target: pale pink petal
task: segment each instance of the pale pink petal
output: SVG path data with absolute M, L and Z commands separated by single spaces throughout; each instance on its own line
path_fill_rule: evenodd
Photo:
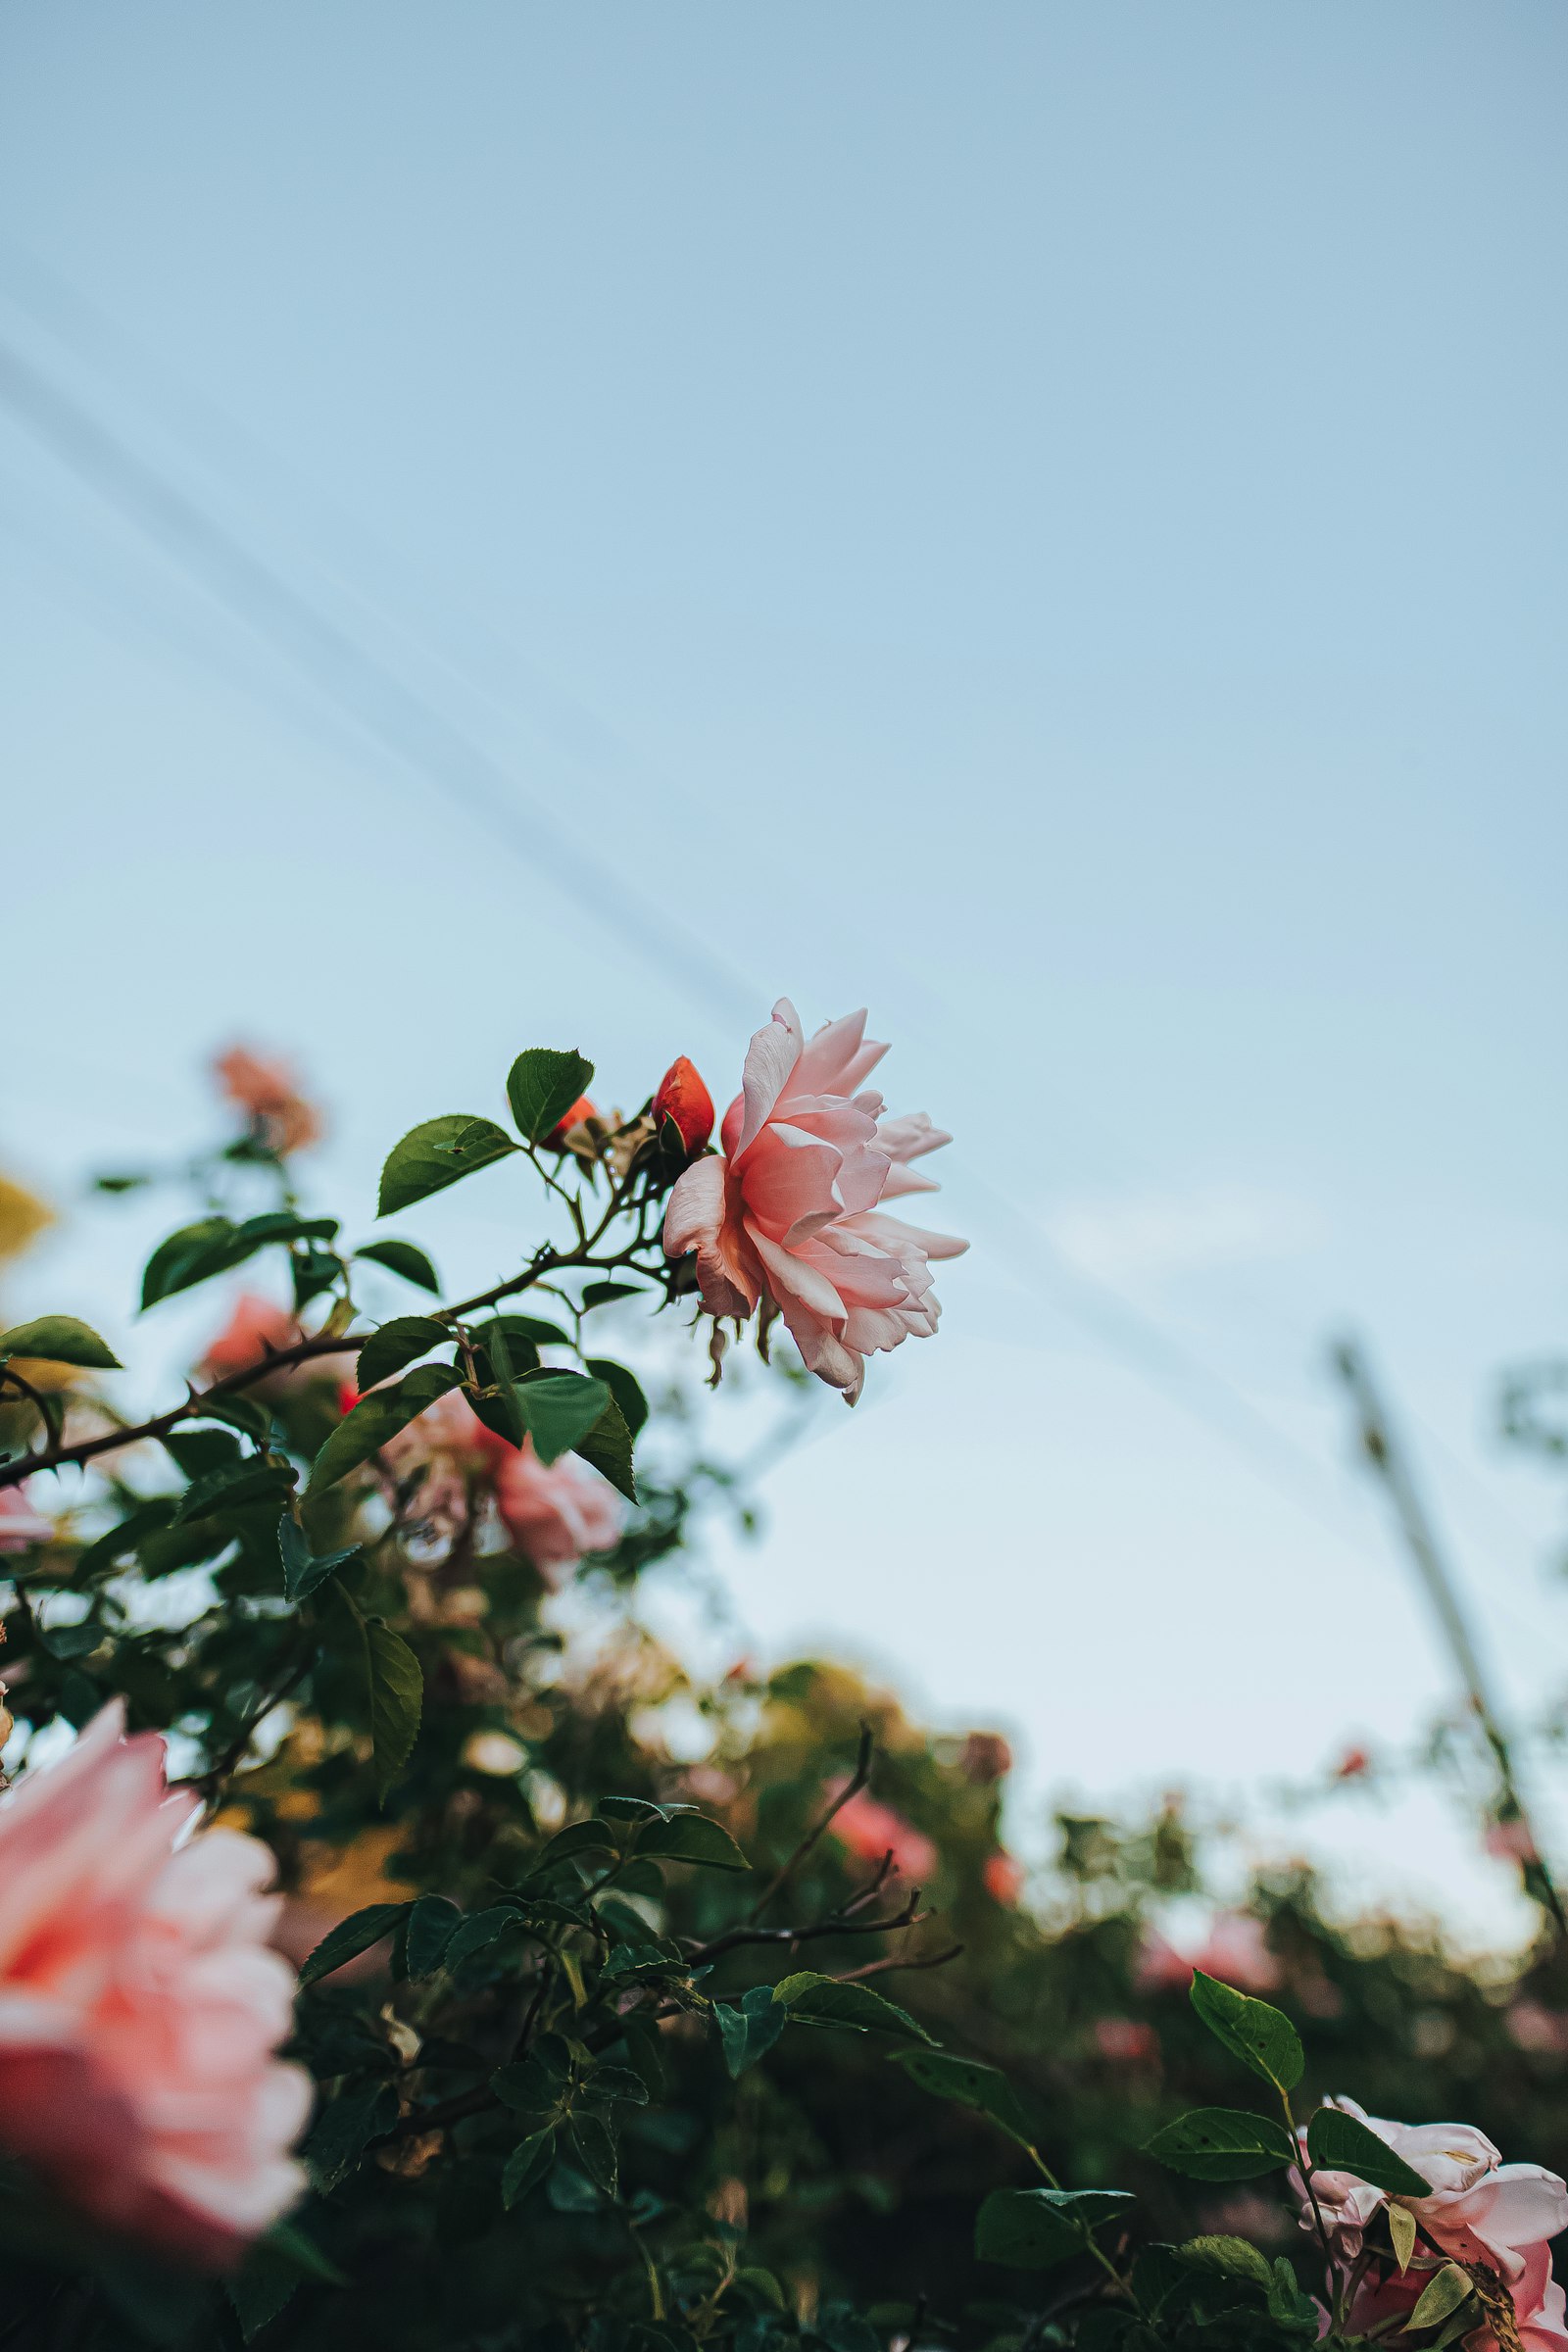
M 774 1008 L 770 1024 L 754 1034 L 745 1061 L 742 1088 L 745 1109 L 739 1136 L 728 1156 L 737 1161 L 745 1154 L 774 1108 L 795 1068 L 802 1050 L 802 1034 L 797 1011 L 787 999 L 781 999 Z

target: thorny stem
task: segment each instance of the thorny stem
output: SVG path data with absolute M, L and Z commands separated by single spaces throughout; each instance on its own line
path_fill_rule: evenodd
M 875 1751 L 874 1737 L 868 1724 L 861 1723 L 858 1749 L 855 1772 L 763 1889 L 748 1915 L 749 1922 L 759 1919 L 771 1899 L 789 1883 L 824 1834 L 839 1811 L 868 1784 Z

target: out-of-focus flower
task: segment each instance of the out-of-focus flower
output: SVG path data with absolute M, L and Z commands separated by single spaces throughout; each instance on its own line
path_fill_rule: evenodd
M 968 1245 L 881 1214 L 879 1203 L 902 1195 L 937 1189 L 909 1163 L 951 1140 L 922 1113 L 889 1119 L 880 1094 L 861 1090 L 887 1047 L 865 1041 L 863 1011 L 830 1023 L 807 1043 L 793 1004 L 781 999 L 768 1025 L 754 1035 L 746 1059 L 742 1089 L 723 1116 L 723 1157 L 701 1157 L 683 1172 L 672 1189 L 663 1231 L 664 1250 L 675 1258 L 695 1250 L 698 1287 L 712 1315 L 746 1320 L 764 1298 L 777 1308 L 810 1371 L 855 1402 L 863 1386 L 865 1355 L 935 1332 L 939 1314 L 929 1260 L 958 1255 Z
M 711 1136 L 715 1115 L 713 1102 L 705 1082 L 690 1059 L 682 1054 L 671 1064 L 662 1080 L 653 1100 L 652 1116 L 656 1132 L 662 1134 L 665 1120 L 671 1121 L 679 1135 L 682 1148 L 688 1157 L 703 1150 Z
M 222 1330 L 210 1342 L 198 1368 L 208 1379 L 220 1379 L 250 1367 L 270 1353 L 295 1346 L 305 1335 L 299 1321 L 282 1306 L 253 1292 L 239 1296 Z M 326 1372 L 325 1364 L 281 1367 L 275 1377 L 281 1381 L 301 1373 L 319 1380 Z
M 1432 2185 L 1429 2196 L 1393 2198 L 1349 2174 L 1326 2171 L 1313 2174 L 1313 2186 L 1325 2226 L 1348 2261 L 1360 2253 L 1367 2227 L 1380 2208 L 1393 2201 L 1405 2206 L 1420 2230 L 1444 2254 L 1460 2263 L 1487 2266 L 1510 2292 L 1522 2342 L 1534 2352 L 1568 2343 L 1563 2325 L 1564 2291 L 1552 2284 L 1549 2240 L 1568 2226 L 1568 2183 L 1538 2165 L 1501 2162 L 1498 2149 L 1477 2129 L 1459 2124 L 1410 2126 L 1367 2115 L 1353 2100 L 1342 2097 L 1325 2102 L 1350 2115 L 1371 2130 Z M 1315 2228 L 1311 2205 L 1302 2195 L 1302 2228 Z
M 999 1903 L 1010 1907 L 1017 1903 L 1025 1882 L 1025 1871 L 1017 1859 L 1003 1849 L 999 1849 L 988 1855 L 982 1869 L 982 1883 L 987 1892 Z
M 52 1523 L 36 1511 L 28 1498 L 25 1487 L 0 1488 L 0 1554 L 17 1553 L 53 1539 L 55 1531 Z
M 829 1831 L 857 1860 L 879 1864 L 891 1853 L 895 1869 L 912 1882 L 927 1883 L 938 1868 L 939 1858 L 935 1843 L 893 1809 L 861 1789 L 849 1798 L 832 1818 Z
M 1102 2057 L 1120 2063 L 1143 2063 L 1158 2057 L 1158 2036 L 1147 2022 L 1121 2017 L 1102 2017 L 1096 2021 L 1094 2031 L 1096 2046 Z
M 960 1760 L 960 1767 L 966 1779 L 978 1786 L 990 1786 L 1005 1777 L 1012 1767 L 1013 1757 L 1008 1741 L 999 1734 L 986 1732 L 971 1732 L 966 1737 Z
M 1539 1855 L 1529 1823 L 1522 1817 L 1494 1821 L 1486 1830 L 1484 1840 L 1486 1852 L 1494 1858 L 1528 1864 L 1538 1862 Z
M 1371 1758 L 1368 1750 L 1363 1745 L 1353 1744 L 1346 1749 L 1333 1769 L 1333 1778 L 1343 1782 L 1363 1778 L 1370 1772 Z
M 600 1113 L 590 1098 L 582 1095 L 572 1103 L 558 1122 L 542 1140 L 545 1147 L 558 1152 L 579 1149 L 583 1139 L 576 1134 L 579 1129 L 586 1131 L 587 1122 L 600 1122 Z
M 469 1769 L 494 1777 L 512 1777 L 521 1771 L 528 1761 L 528 1751 L 509 1734 L 493 1730 L 473 1733 L 465 1743 L 461 1760 Z
M 1568 2016 L 1527 1996 L 1513 2001 L 1504 2014 L 1504 2026 L 1515 2046 L 1523 2050 L 1544 2054 L 1568 2052 Z
M 319 1111 L 301 1093 L 296 1073 L 284 1059 L 260 1055 L 238 1044 L 215 1060 L 214 1071 L 224 1097 L 245 1113 L 268 1147 L 281 1157 L 318 1141 L 323 1131 Z
M 1154 1929 L 1145 1933 L 1136 1974 L 1138 1984 L 1144 1991 L 1189 1985 L 1195 1969 L 1251 1994 L 1265 1993 L 1279 1986 L 1282 1970 L 1267 1945 L 1262 1926 L 1248 1914 L 1221 1911 L 1211 1919 L 1205 1937 L 1194 1949 L 1178 1951 Z
M 159 1738 L 125 1739 L 120 1701 L 102 1709 L 63 1758 L 26 1779 L 0 1809 L 0 2140 L 49 2178 L 64 2196 L 104 2224 L 210 2268 L 229 2264 L 295 2200 L 305 2181 L 287 2153 L 309 2111 L 310 2078 L 272 2055 L 290 2029 L 293 1972 L 267 1944 L 279 1902 L 262 1893 L 274 1866 L 265 1845 L 231 1831 L 214 1828 L 175 1850 L 176 1835 L 199 1805 L 196 1796 L 167 1791 Z
M 495 1460 L 495 1502 L 514 1544 L 543 1572 L 571 1567 L 588 1554 L 610 1551 L 619 1541 L 624 1521 L 624 1510 L 614 1490 L 594 1469 L 564 1456 L 550 1466 L 540 1461 L 529 1439 L 520 1449 L 508 1448 Z

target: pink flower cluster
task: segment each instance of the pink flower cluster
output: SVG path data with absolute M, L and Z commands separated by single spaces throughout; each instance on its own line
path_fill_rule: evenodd
M 569 1456 L 545 1465 L 527 1438 L 519 1450 L 484 1427 L 459 1393 L 451 1391 L 411 1423 L 384 1447 L 385 1458 L 400 1477 L 422 1460 L 430 1465 L 419 1507 L 432 1519 L 462 1523 L 469 1479 L 486 1485 L 513 1544 L 546 1574 L 570 1567 L 586 1555 L 612 1549 L 619 1540 L 625 1514 L 615 1491 L 594 1470 Z
M 267 1943 L 280 1900 L 264 1894 L 273 1858 L 260 1841 L 220 1829 L 177 1842 L 199 1799 L 166 1789 L 161 1740 L 149 1734 L 125 1740 L 121 1701 L 101 1711 L 61 1760 L 24 1779 L 0 1811 L 0 2140 L 98 2221 L 210 2268 L 225 2267 L 298 2197 L 305 2180 L 288 2153 L 310 2108 L 309 2076 L 273 2057 L 290 2027 L 294 1973 Z
M 746 1058 L 741 1089 L 721 1122 L 722 1157 L 700 1157 L 682 1173 L 671 1192 L 663 1232 L 664 1250 L 673 1257 L 693 1251 L 703 1302 L 715 1317 L 747 1320 L 764 1299 L 776 1307 L 810 1371 L 854 1402 L 862 1389 L 866 1355 L 935 1332 L 939 1313 L 929 1261 L 961 1253 L 966 1243 L 915 1228 L 881 1212 L 886 1200 L 938 1188 L 909 1164 L 952 1139 L 921 1113 L 889 1119 L 881 1095 L 863 1086 L 888 1048 L 864 1040 L 864 1011 L 830 1022 L 808 1043 L 792 1003 L 780 1000 L 767 1026 L 754 1035 Z
M 1563 2352 L 1568 2348 L 1564 2289 L 1552 2280 L 1549 2240 L 1568 2227 L 1568 2183 L 1538 2165 L 1502 2162 L 1496 2146 L 1473 2127 L 1457 2124 L 1410 2126 L 1370 2116 L 1348 2097 L 1328 2101 L 1368 2127 L 1432 2185 L 1428 2197 L 1394 2199 L 1348 2173 L 1315 2172 L 1311 2180 L 1317 2204 L 1337 2251 L 1351 2263 L 1360 2255 L 1367 2228 L 1378 2211 L 1394 2201 L 1404 2205 L 1426 2238 L 1444 2255 L 1462 2264 L 1487 2266 L 1509 2291 L 1522 2352 Z M 1427 2279 L 1413 2268 L 1403 2283 L 1412 2301 Z M 1301 2227 L 1315 2229 L 1311 2205 L 1302 2192 Z M 1384 2302 L 1396 2290 L 1391 2280 L 1383 2291 Z
M 891 1854 L 894 1869 L 913 1883 L 928 1882 L 940 1865 L 935 1843 L 896 1811 L 861 1789 L 849 1798 L 832 1818 L 830 1832 L 849 1854 L 864 1863 L 879 1864 Z

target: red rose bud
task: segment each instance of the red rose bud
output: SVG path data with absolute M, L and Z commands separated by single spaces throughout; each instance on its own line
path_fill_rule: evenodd
M 689 1158 L 702 1151 L 710 1138 L 714 1123 L 714 1105 L 707 1087 L 691 1060 L 684 1055 L 677 1057 L 663 1077 L 654 1099 L 652 1114 L 657 1132 L 662 1136 L 666 1119 L 676 1128 L 683 1149 Z
M 567 1148 L 566 1139 L 571 1130 L 589 1119 L 597 1119 L 600 1115 L 594 1102 L 588 1097 L 584 1096 L 577 1099 L 543 1140 L 547 1148 L 563 1152 Z

